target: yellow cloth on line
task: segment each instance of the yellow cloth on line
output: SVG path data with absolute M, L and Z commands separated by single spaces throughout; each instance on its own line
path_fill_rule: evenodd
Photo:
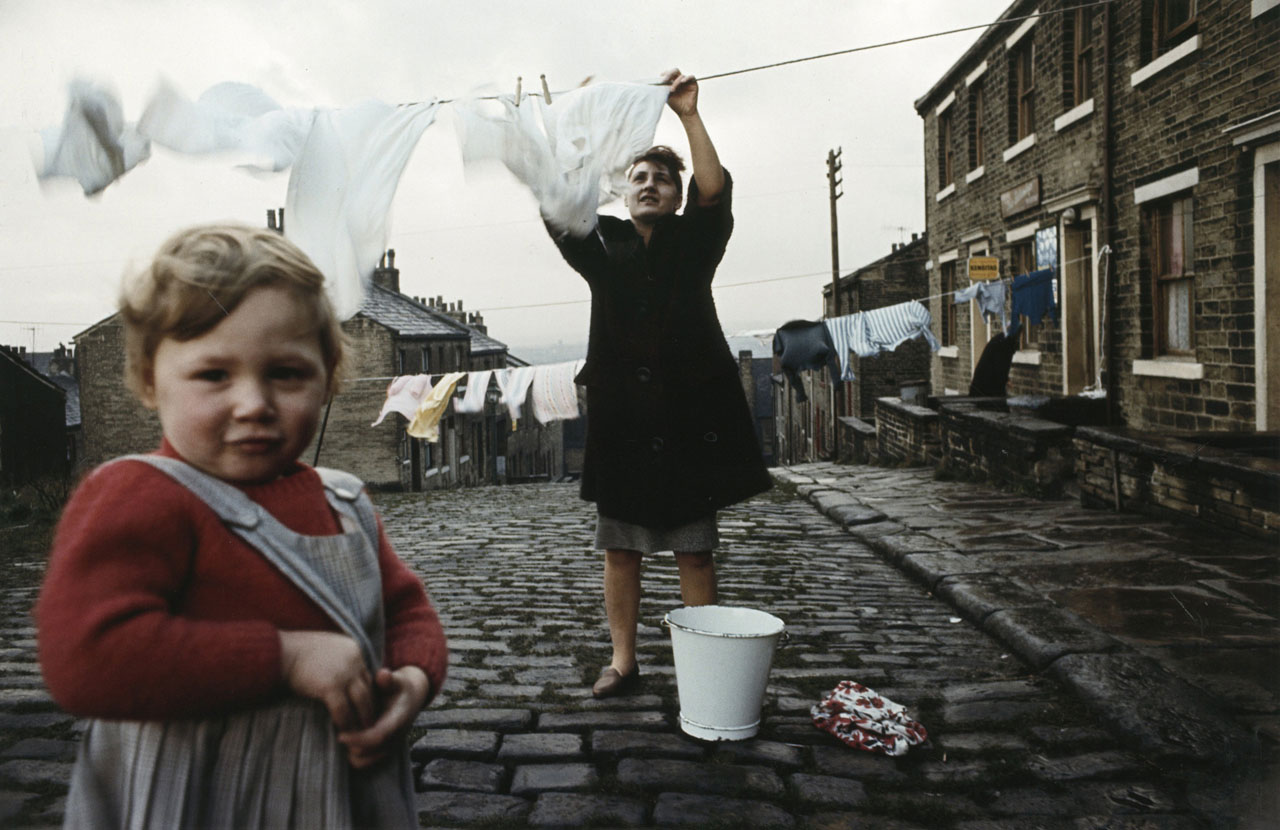
M 439 440 L 439 423 L 459 381 L 466 376 L 466 372 L 452 372 L 444 375 L 420 404 L 406 431 L 411 436 L 424 439 L 434 443 Z

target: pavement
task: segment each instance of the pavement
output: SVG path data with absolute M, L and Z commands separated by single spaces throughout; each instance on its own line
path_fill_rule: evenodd
M 786 621 L 789 638 L 775 653 L 759 736 L 749 741 L 708 743 L 682 735 L 670 639 L 660 620 L 679 603 L 678 580 L 670 556 L 647 560 L 639 646 L 644 677 L 635 696 L 593 701 L 588 688 L 608 657 L 599 554 L 592 549 L 593 511 L 570 483 L 378 496 L 387 528 L 402 557 L 423 577 L 451 636 L 451 676 L 436 702 L 419 716 L 411 737 L 423 827 L 603 827 L 651 826 L 1021 830 L 1164 830 L 1275 827 L 1277 812 L 1277 559 L 1275 547 L 1132 515 L 1082 509 L 1070 500 L 1040 502 L 984 486 L 935 480 L 932 470 L 810 464 L 774 470 L 779 488 L 721 514 L 721 603 L 768 610 Z M 29 612 L 42 562 L 7 559 L 7 567 L 31 578 L 0 594 L 0 826 L 57 827 L 80 724 L 58 710 L 40 684 Z M 896 758 L 851 749 L 812 725 L 809 707 L 845 678 L 858 681 L 906 707 L 929 731 L 929 741 Z

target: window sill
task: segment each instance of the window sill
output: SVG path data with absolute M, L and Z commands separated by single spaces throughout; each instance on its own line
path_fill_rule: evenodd
M 959 351 L 958 346 L 954 345 L 946 346 L 940 348 L 937 353 L 940 358 L 953 359 L 957 359 L 959 356 Z
M 1002 157 L 1006 163 L 1036 145 L 1036 133 L 1033 132 L 1028 135 L 1018 142 L 1005 150 Z
M 1201 35 L 1197 34 L 1135 71 L 1131 76 L 1131 87 L 1137 87 L 1199 49 Z
M 1252 17 L 1257 17 L 1273 8 L 1280 6 L 1280 0 L 1252 0 Z
M 1039 350 L 1027 349 L 1016 351 L 1012 358 L 1012 363 L 1019 365 L 1037 366 L 1041 365 L 1041 353 Z
M 1135 376 L 1156 377 L 1189 380 L 1200 380 L 1204 377 L 1203 364 L 1188 359 L 1166 358 L 1158 358 L 1151 360 L 1134 360 L 1132 371 Z
M 935 194 L 935 200 L 939 203 L 956 192 L 956 186 L 954 182 Z
M 1085 118 L 1094 112 L 1094 99 L 1091 98 L 1081 105 L 1077 106 L 1055 119 L 1054 125 L 1055 131 L 1059 132 L 1063 130 L 1067 127 Z
M 980 166 L 966 174 L 965 180 L 967 184 L 976 181 L 984 175 L 985 171 L 985 166 Z

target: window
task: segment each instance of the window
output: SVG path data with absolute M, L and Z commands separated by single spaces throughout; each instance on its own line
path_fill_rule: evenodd
M 1151 0 L 1151 57 L 1158 57 L 1194 34 L 1196 21 L 1197 0 Z
M 405 349 L 397 349 L 397 374 L 401 375 L 405 374 L 406 354 Z
M 1035 270 L 1035 262 L 1034 239 L 1029 239 L 1013 244 L 1009 250 L 1009 263 L 1012 277 L 1030 273 Z M 1033 323 L 1026 316 L 1020 316 L 1019 349 L 1026 349 L 1034 348 L 1036 340 Z
M 984 91 L 982 82 L 976 82 L 969 87 L 968 149 L 969 153 L 969 170 L 975 170 L 984 165 L 984 142 L 983 125 Z
M 1150 242 L 1148 257 L 1152 278 L 1154 350 L 1155 355 L 1192 355 L 1193 262 L 1194 244 L 1191 198 L 1185 197 L 1153 204 L 1148 211 Z
M 429 349 L 426 345 L 420 347 L 420 373 L 429 373 Z
M 952 143 L 952 123 L 951 110 L 950 109 L 938 115 L 938 161 L 939 181 L 938 190 L 942 190 L 954 182 L 954 173 Z
M 1009 144 L 1015 144 L 1034 132 L 1034 43 L 1032 37 L 1028 36 L 1010 51 L 1009 62 Z
M 1071 15 L 1064 18 L 1064 84 L 1064 108 L 1069 110 L 1093 98 L 1093 76 L 1094 56 L 1092 36 L 1093 7 L 1079 7 Z
M 940 271 L 942 300 L 941 327 L 941 345 L 946 346 L 956 345 L 956 306 L 952 295 L 956 289 L 956 261 L 951 261 L 941 265 Z

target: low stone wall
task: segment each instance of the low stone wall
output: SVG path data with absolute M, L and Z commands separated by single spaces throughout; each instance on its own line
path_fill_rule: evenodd
M 857 417 L 844 416 L 839 419 L 840 428 L 839 463 L 866 464 L 877 456 L 877 433 L 875 425 Z
M 1122 429 L 1080 427 L 1074 436 L 1076 477 L 1083 503 L 1157 515 L 1189 518 L 1259 538 L 1280 541 L 1280 459 L 1256 457 L 1214 447 L 1209 436 L 1165 436 Z
M 895 463 L 913 465 L 934 465 L 940 459 L 939 414 L 935 410 L 922 406 L 904 403 L 898 397 L 883 397 L 876 400 L 876 459 L 882 463 Z
M 992 408 L 992 403 L 978 399 L 941 402 L 940 414 L 941 466 L 949 472 L 973 478 L 981 478 L 1028 488 L 1040 496 L 1057 495 L 1073 473 L 1073 427 L 1021 414 Z

